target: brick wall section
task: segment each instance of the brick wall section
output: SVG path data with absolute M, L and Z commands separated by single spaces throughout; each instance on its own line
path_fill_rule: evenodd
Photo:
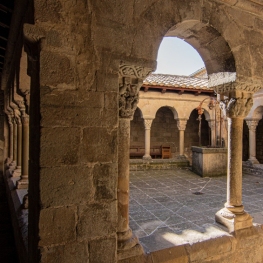
M 256 156 L 257 160 L 261 163 L 263 163 L 263 119 L 261 119 L 258 124 L 256 131 Z

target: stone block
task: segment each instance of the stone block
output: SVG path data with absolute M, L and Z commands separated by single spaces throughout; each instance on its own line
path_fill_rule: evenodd
M 40 173 L 40 199 L 43 207 L 62 206 L 70 205 L 75 204 L 86 203 L 92 201 L 94 197 L 95 189 L 93 183 L 92 168 L 83 166 L 65 166 L 63 167 L 41 168 Z
M 88 247 L 88 243 L 84 242 L 75 242 L 73 243 L 69 243 L 64 245 L 49 247 L 47 247 L 41 250 L 42 257 L 41 260 L 42 263 L 80 263 L 87 262 L 89 256 Z
M 118 178 L 117 169 L 117 164 L 96 164 L 93 169 L 93 184 L 95 188 L 95 200 L 99 200 L 104 199 L 112 200 L 117 198 L 117 180 L 118 182 L 117 176 Z
M 41 209 L 39 217 L 40 217 L 39 222 L 39 246 L 41 247 L 54 245 L 72 241 L 76 240 L 76 230 L 75 226 L 76 214 L 75 207 L 60 207 L 58 208 L 53 208 Z
M 227 173 L 227 149 L 225 148 L 204 148 L 200 147 L 192 146 L 192 171 L 203 177 L 205 177 L 209 176 L 209 177 L 226 175 Z
M 43 167 L 48 167 L 64 165 L 73 165 L 78 163 L 79 157 L 79 150 L 81 131 L 79 128 L 66 127 L 62 128 L 58 127 L 52 128 L 41 128 L 41 135 L 40 139 L 43 143 L 41 144 L 40 161 L 40 165 Z
M 58 85 L 63 83 L 67 84 L 71 84 L 71 89 L 74 89 L 74 70 L 71 65 L 70 59 L 64 55 L 64 56 L 61 55 L 54 52 L 46 51 L 42 51 L 41 54 L 40 65 L 41 69 L 40 74 L 41 84 L 45 84 L 45 85 L 53 87 L 57 87 Z
M 83 137 L 81 145 L 81 159 L 83 163 L 90 162 L 117 162 L 117 129 L 109 129 L 97 127 L 92 128 L 85 128 L 83 131 Z
M 106 203 L 99 203 L 86 205 L 82 205 L 79 207 L 78 216 L 77 230 L 77 234 L 80 239 L 88 239 L 100 237 L 109 235 L 113 235 L 116 231 L 117 221 L 117 203 L 118 202 L 114 201 L 108 204 Z
M 95 263 L 103 263 L 116 262 L 117 258 L 116 253 L 117 246 L 117 242 L 116 238 L 111 238 L 113 237 L 106 239 L 93 240 L 89 242 L 89 246 L 90 262 Z

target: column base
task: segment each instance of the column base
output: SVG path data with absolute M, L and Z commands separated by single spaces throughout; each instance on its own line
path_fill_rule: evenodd
M 20 177 L 21 175 L 21 167 L 17 166 L 15 170 L 13 172 L 12 176 L 15 177 Z
M 141 158 L 144 160 L 151 160 L 152 159 L 150 155 L 145 155 Z
M 16 188 L 19 189 L 28 189 L 28 187 L 29 183 L 27 179 L 22 179 L 18 181 L 17 180 Z
M 253 226 L 253 219 L 248 213 L 244 211 L 240 213 L 234 213 L 227 209 L 228 208 L 224 208 L 220 210 L 215 214 L 215 221 L 227 227 L 228 231 L 231 233 L 241 229 L 248 228 Z
M 136 256 L 144 254 L 143 248 L 142 247 L 139 243 L 139 241 L 137 237 L 132 233 L 131 229 L 130 229 L 125 232 L 121 232 L 117 233 L 118 243 L 118 247 L 117 252 L 118 260 L 120 260 Z
M 255 158 L 252 158 L 248 159 L 247 163 L 250 165 L 257 164 L 259 164 L 258 160 Z

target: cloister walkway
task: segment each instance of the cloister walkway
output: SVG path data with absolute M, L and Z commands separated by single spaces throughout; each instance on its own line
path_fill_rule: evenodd
M 145 252 L 150 252 L 183 244 L 196 242 L 219 236 L 230 235 L 224 229 L 224 227 L 214 222 L 215 213 L 224 206 L 226 199 L 226 177 L 203 178 L 195 174 L 188 168 L 179 168 L 174 170 L 163 170 L 135 171 L 130 171 L 130 226 L 139 239 L 144 248 Z M 263 223 L 263 176 L 257 176 L 250 173 L 243 173 L 243 202 L 246 211 L 250 213 L 254 219 L 254 223 Z

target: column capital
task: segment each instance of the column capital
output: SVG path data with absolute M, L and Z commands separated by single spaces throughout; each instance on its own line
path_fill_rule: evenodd
M 220 102 L 220 107 L 222 110 L 224 115 L 228 117 L 229 118 L 245 118 L 248 114 L 253 104 L 253 102 L 252 93 L 249 93 L 241 91 L 233 91 L 235 92 L 230 92 L 227 97 L 225 96 Z
M 137 106 L 139 99 L 139 91 L 142 85 L 143 81 L 152 71 L 152 69 L 127 64 L 122 62 L 119 67 L 119 117 L 124 118 L 132 118 Z
M 249 129 L 249 130 L 256 131 L 256 128 L 258 124 L 259 120 L 257 119 L 247 119 L 246 122 Z
M 177 119 L 177 124 L 178 130 L 183 130 L 183 132 L 186 128 L 187 123 L 187 119 Z
M 145 129 L 151 129 L 151 127 L 153 119 L 144 119 L 144 125 Z

